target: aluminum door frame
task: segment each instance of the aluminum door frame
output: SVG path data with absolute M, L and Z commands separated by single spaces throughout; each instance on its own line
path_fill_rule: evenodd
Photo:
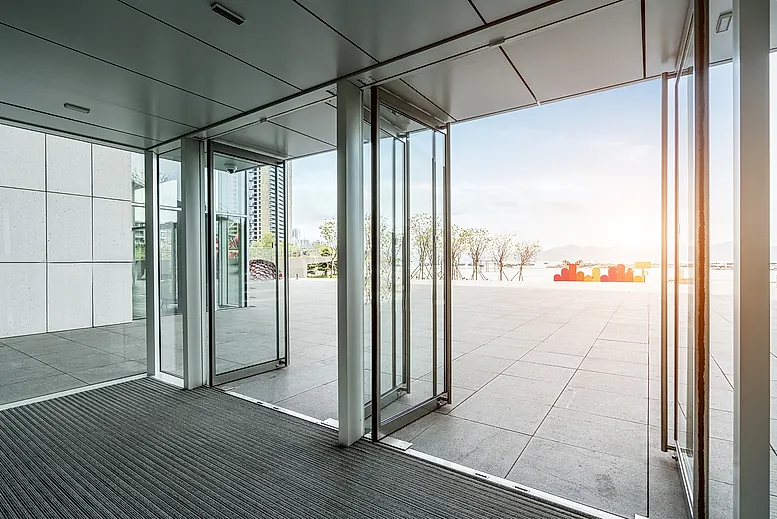
M 284 239 L 287 243 L 284 247 L 284 260 L 285 271 L 282 279 L 284 295 L 284 322 L 279 323 L 280 303 L 278 296 L 280 289 L 278 276 L 276 276 L 276 358 L 268 361 L 219 374 L 216 373 L 216 288 L 215 277 L 216 273 L 215 226 L 216 222 L 215 179 L 215 173 L 213 157 L 214 153 L 224 154 L 271 166 L 284 168 L 284 197 L 286 197 L 286 165 L 284 160 L 208 139 L 206 152 L 207 204 L 206 248 L 208 289 L 208 317 L 209 382 L 210 386 L 215 386 L 288 366 L 289 348 L 288 321 L 288 252 L 288 241 L 284 226 Z M 276 270 L 279 270 L 278 255 L 278 238 L 276 235 Z M 283 345 L 280 340 L 280 324 L 285 329 Z M 276 220 L 278 216 L 277 192 L 278 183 L 276 169 Z M 246 268 L 246 277 L 251 273 Z M 246 243 L 246 256 L 248 253 L 248 248 Z M 284 214 L 287 209 L 284 203 Z
M 450 125 L 440 123 L 394 95 L 378 87 L 371 87 L 370 91 L 371 201 L 372 226 L 370 238 L 372 251 L 380 251 L 380 219 L 374 217 L 380 213 L 380 136 L 382 120 L 380 116 L 381 104 L 399 112 L 433 132 L 432 147 L 433 161 L 436 153 L 436 140 L 433 135 L 438 132 L 444 135 L 443 199 L 444 223 L 444 266 L 443 270 L 444 310 L 444 386 L 442 392 L 437 393 L 437 343 L 433 341 L 433 387 L 432 396 L 397 414 L 386 419 L 382 418 L 382 398 L 369 401 L 372 407 L 370 415 L 371 427 L 370 436 L 373 441 L 377 441 L 443 405 L 451 402 L 452 376 L 451 310 L 450 221 Z M 380 301 L 374 295 L 380 293 L 380 276 L 374 273 L 379 273 L 380 261 L 379 255 L 371 254 L 371 312 L 372 370 L 371 395 L 381 394 Z M 403 332 L 406 363 L 410 358 L 410 298 L 408 238 L 409 222 L 409 203 L 410 140 L 405 141 L 405 161 L 404 165 L 405 179 L 403 190 L 405 201 L 403 267 L 405 271 L 405 297 L 403 301 Z M 432 178 L 436 179 L 437 169 L 432 161 Z M 437 332 L 436 318 L 433 322 L 433 337 Z M 436 193 L 432 192 L 432 199 L 434 205 Z M 436 310 L 437 302 L 434 298 L 432 302 Z M 407 377 L 409 383 L 410 373 L 408 368 Z M 438 280 L 433 279 L 435 288 Z

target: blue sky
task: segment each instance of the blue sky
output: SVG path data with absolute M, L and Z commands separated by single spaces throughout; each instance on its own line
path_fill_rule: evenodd
M 634 251 L 660 251 L 660 81 L 651 81 L 452 126 L 452 221 L 464 227 L 485 227 L 493 233 L 512 233 L 519 239 L 539 240 L 545 249 L 570 244 L 585 246 L 616 246 L 633 255 Z M 732 125 L 732 66 L 728 64 L 711 69 L 711 243 L 733 240 Z M 334 216 L 336 210 L 335 155 L 331 153 L 295 161 L 292 188 L 293 226 L 301 229 L 304 237 L 316 240 L 318 223 Z M 414 183 L 413 189 L 423 194 L 430 187 Z

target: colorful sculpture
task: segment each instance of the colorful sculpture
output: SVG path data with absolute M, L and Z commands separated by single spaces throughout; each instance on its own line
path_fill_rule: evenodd
M 611 266 L 607 269 L 607 274 L 602 275 L 599 267 L 594 267 L 590 275 L 586 275 L 582 270 L 578 271 L 578 266 L 574 263 L 567 264 L 569 265 L 561 269 L 561 274 L 554 274 L 554 281 L 601 282 L 630 282 L 641 283 L 646 281 L 645 270 L 651 267 L 651 262 L 638 262 L 634 265 L 642 270 L 641 275 L 635 275 L 632 268 L 627 268 L 622 264 Z

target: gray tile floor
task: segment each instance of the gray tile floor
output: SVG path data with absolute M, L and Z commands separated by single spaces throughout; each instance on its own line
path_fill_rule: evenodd
M 146 368 L 146 358 L 145 321 L 136 321 L 128 324 L 106 326 L 8 338 L 0 338 L 0 405 L 145 372 Z
M 396 432 L 393 436 L 411 442 L 414 449 L 631 518 L 635 513 L 655 518 L 686 518 L 684 498 L 674 459 L 660 450 L 660 330 L 658 293 L 652 285 L 614 285 L 494 284 L 463 282 L 454 285 L 453 332 L 454 368 L 454 402 Z M 289 368 L 229 384 L 237 391 L 320 419 L 337 418 L 335 285 L 329 280 L 301 280 L 290 283 L 291 364 Z M 713 309 L 713 344 L 712 443 L 713 517 L 730 517 L 731 500 L 732 377 L 730 292 L 727 282 L 712 289 L 718 294 Z M 684 362 L 680 358 L 680 395 L 682 403 Z M 420 351 L 411 359 L 421 365 Z M 431 380 L 430 372 L 420 376 L 420 380 Z M 413 340 L 422 342 L 423 332 Z
M 659 327 L 658 294 L 651 285 L 630 286 L 574 284 L 508 284 L 461 282 L 454 286 L 453 331 L 454 371 L 453 403 L 395 433 L 396 437 L 412 442 L 415 449 L 625 516 L 636 513 L 661 518 L 685 517 L 682 492 L 674 460 L 659 450 Z M 6 403 L 144 372 L 145 362 L 145 322 L 137 321 L 129 324 L 0 339 L 0 404 Z M 292 280 L 290 284 L 290 321 L 291 365 L 287 368 L 229 384 L 239 392 L 322 419 L 337 417 L 336 290 L 332 280 Z M 730 280 L 712 280 L 711 471 L 714 517 L 730 517 L 732 485 L 733 392 L 732 307 Z M 266 358 L 274 347 L 274 305 L 266 305 L 263 287 L 253 287 L 251 309 L 219 311 L 217 327 L 219 370 L 227 370 Z M 413 392 L 391 406 L 395 409 L 431 394 L 431 320 L 429 286 L 413 287 L 411 372 Z M 180 373 L 182 358 L 180 316 L 162 318 L 162 362 L 167 372 Z M 681 411 L 686 398 L 684 349 L 680 350 L 678 391 Z M 390 352 L 383 350 L 384 385 L 390 382 Z M 777 456 L 772 451 L 773 493 L 777 497 Z M 777 425 L 777 398 L 773 398 L 772 424 Z M 365 387 L 368 399 L 370 371 L 365 371 Z M 777 370 L 772 369 L 773 386 L 777 387 Z M 687 428 L 681 414 L 679 433 Z M 777 443 L 777 428 L 773 427 L 773 445 Z

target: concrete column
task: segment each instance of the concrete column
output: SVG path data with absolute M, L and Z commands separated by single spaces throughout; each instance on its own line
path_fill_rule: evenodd
M 769 280 L 770 254 L 770 189 L 769 84 L 770 0 L 733 0 L 734 80 L 734 260 L 735 264 L 734 299 L 734 518 L 769 517 L 770 498 L 770 284 Z
M 206 380 L 203 367 L 204 347 L 203 335 L 204 263 L 202 238 L 204 234 L 203 171 L 201 160 L 201 147 L 199 141 L 192 139 L 181 139 L 182 226 L 178 236 L 182 236 L 180 274 L 181 279 L 179 301 L 183 308 L 183 380 L 185 389 L 192 389 L 203 385 Z
M 146 250 L 145 254 L 146 270 L 146 330 L 147 352 L 147 374 L 152 377 L 160 371 L 160 321 L 159 298 L 159 258 L 158 254 L 159 240 L 159 197 L 158 174 L 158 155 L 152 151 L 145 151 L 145 240 Z
M 364 304 L 364 235 L 363 150 L 362 125 L 363 121 L 362 91 L 346 80 L 337 83 L 337 217 L 338 251 L 337 307 L 338 339 L 338 397 L 339 443 L 344 446 L 351 445 L 364 435 L 364 389 L 363 385 L 364 351 L 364 324 L 363 320 Z

